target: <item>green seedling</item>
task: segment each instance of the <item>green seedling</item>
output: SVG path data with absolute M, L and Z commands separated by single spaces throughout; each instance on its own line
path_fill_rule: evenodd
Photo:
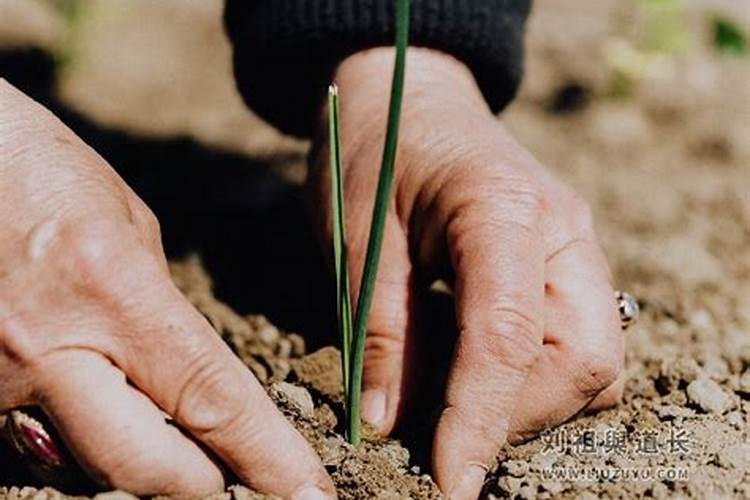
M 345 227 L 343 170 L 339 123 L 339 98 L 336 86 L 332 85 L 329 92 L 330 159 L 334 257 L 335 263 L 338 327 L 342 353 L 342 368 L 347 418 L 347 440 L 357 447 L 361 440 L 361 395 L 366 333 L 381 253 L 386 215 L 390 199 L 397 150 L 404 81 L 410 17 L 410 0 L 397 0 L 396 59 L 392 82 L 389 111 L 384 151 L 373 211 L 365 261 L 359 289 L 356 314 L 352 314 L 352 299 L 350 289 Z

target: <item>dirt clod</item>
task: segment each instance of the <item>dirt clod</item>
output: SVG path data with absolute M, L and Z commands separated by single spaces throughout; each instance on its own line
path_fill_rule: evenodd
M 314 406 L 312 398 L 310 394 L 305 388 L 297 386 L 284 382 L 271 384 L 269 391 L 270 395 L 276 400 L 297 410 L 303 416 L 309 418 L 313 416 Z
M 734 403 L 731 397 L 714 381 L 706 377 L 702 377 L 690 383 L 687 388 L 687 394 L 690 400 L 706 412 L 718 414 L 722 414 L 731 409 Z
M 343 379 L 341 369 L 341 359 L 339 351 L 334 348 L 325 348 L 292 363 L 292 370 L 296 377 L 297 381 L 303 385 L 307 386 L 326 396 L 334 401 L 342 401 L 342 387 Z
M 718 463 L 723 467 L 729 469 L 750 470 L 750 443 L 742 443 L 738 444 L 732 445 L 719 452 L 718 457 Z

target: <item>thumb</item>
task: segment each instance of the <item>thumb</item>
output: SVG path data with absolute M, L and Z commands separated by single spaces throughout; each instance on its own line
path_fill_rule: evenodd
M 363 418 L 383 433 L 391 432 L 397 420 L 405 381 L 409 374 L 404 371 L 408 333 L 413 322 L 413 278 L 406 237 L 396 217 L 389 217 L 386 222 L 384 241 L 371 312 L 369 317 L 365 349 L 362 406 Z M 358 243 L 352 259 L 354 297 L 358 296 L 361 275 L 365 257 L 365 246 Z

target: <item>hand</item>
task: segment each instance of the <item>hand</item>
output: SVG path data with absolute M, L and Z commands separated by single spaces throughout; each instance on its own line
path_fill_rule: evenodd
M 241 479 L 259 490 L 287 497 L 312 498 L 313 486 L 332 494 L 333 486 L 310 446 L 286 421 L 251 374 L 215 334 L 202 316 L 185 300 L 171 282 L 161 245 L 158 224 L 153 215 L 107 164 L 52 115 L 0 79 L 0 341 L 0 411 L 23 405 L 38 405 L 48 414 L 77 460 L 92 477 L 108 487 L 125 489 L 137 494 L 204 495 L 224 489 L 223 476 L 207 449 L 231 467 Z M 181 427 L 166 424 L 162 411 Z
M 393 197 L 385 229 L 385 238 L 366 346 L 363 405 L 364 417 L 388 433 L 400 418 L 416 367 L 406 351 L 420 352 L 420 345 L 406 349 L 418 323 L 414 305 L 432 280 L 447 268 L 454 272 L 458 336 L 433 445 L 434 474 L 442 490 L 453 498 L 476 498 L 495 455 L 507 440 L 518 441 L 570 418 L 583 409 L 613 405 L 620 396 L 621 384 L 616 382 L 623 364 L 623 340 L 607 264 L 593 232 L 590 212 L 585 203 L 519 146 L 487 107 L 469 70 L 453 58 L 431 50 L 411 48 L 408 55 L 403 115 Z M 336 77 L 341 95 L 347 221 L 353 288 L 359 284 L 383 146 L 394 49 L 380 48 L 356 54 L 339 65 Z M 326 147 L 321 143 L 318 173 L 311 180 L 318 193 L 324 234 L 330 242 L 329 188 Z

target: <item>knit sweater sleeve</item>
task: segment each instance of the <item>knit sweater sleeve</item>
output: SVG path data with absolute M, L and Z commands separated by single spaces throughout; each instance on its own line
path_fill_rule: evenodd
M 257 113 L 279 129 L 298 136 L 309 136 L 336 66 L 349 55 L 364 49 L 392 44 L 395 24 L 395 0 L 226 0 L 225 25 L 233 46 L 234 75 L 239 89 L 247 104 Z M 531 0 L 412 0 L 411 45 L 433 48 L 450 54 L 462 61 L 471 69 L 491 109 L 497 113 L 515 96 L 522 73 L 524 25 L 529 12 Z

